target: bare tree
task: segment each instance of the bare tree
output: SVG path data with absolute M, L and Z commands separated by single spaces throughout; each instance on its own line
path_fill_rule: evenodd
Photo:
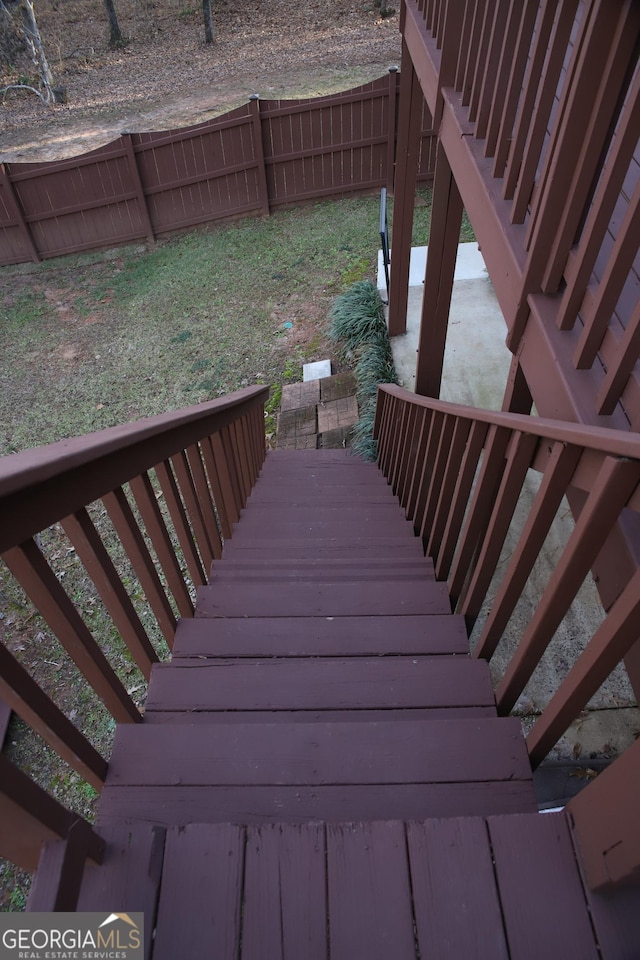
M 114 4 L 114 0 L 104 0 L 104 5 L 108 16 L 110 33 L 109 44 L 113 47 L 120 47 L 126 43 L 120 28 Z
M 212 13 L 211 0 L 202 0 L 203 4 L 203 12 L 205 32 L 205 43 L 213 43 L 214 37 Z
M 44 98 L 48 104 L 56 102 L 56 95 L 54 91 L 54 81 L 43 46 L 35 15 L 35 11 L 32 0 L 22 0 L 21 7 L 24 35 L 31 53 L 34 64 L 37 66 L 44 92 Z

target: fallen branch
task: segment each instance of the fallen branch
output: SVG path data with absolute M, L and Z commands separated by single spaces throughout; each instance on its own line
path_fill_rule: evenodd
M 24 84 L 10 84 L 0 90 L 3 95 L 3 103 L 6 98 L 6 92 L 12 89 L 25 89 L 30 91 L 37 95 L 43 102 L 46 106 L 52 106 L 51 102 L 47 100 L 45 96 L 39 91 L 31 86 Z

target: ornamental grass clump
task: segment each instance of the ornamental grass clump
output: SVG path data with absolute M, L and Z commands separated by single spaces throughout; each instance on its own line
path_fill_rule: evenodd
M 353 429 L 351 449 L 356 454 L 368 460 L 376 460 L 377 445 L 373 435 L 377 390 L 379 383 L 398 383 L 381 299 L 375 286 L 369 281 L 360 281 L 335 300 L 330 315 L 330 335 L 333 339 L 341 341 L 350 360 L 355 362 L 354 370 L 360 419 Z

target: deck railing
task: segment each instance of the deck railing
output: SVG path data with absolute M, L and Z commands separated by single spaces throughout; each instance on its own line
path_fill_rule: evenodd
M 539 596 L 534 598 L 529 620 L 521 632 L 495 692 L 499 713 L 509 714 L 541 660 L 608 538 L 621 526 L 637 536 L 640 510 L 640 435 L 460 406 L 426 398 L 389 385 L 379 388 L 374 431 L 377 438 L 379 463 L 434 561 L 437 579 L 447 581 L 454 610 L 465 617 L 469 633 L 477 622 L 474 656 L 492 659 L 525 588 L 566 494 L 576 521 Z M 640 802 L 640 740 L 633 745 L 568 805 L 588 883 L 595 890 L 637 881 L 640 871 L 637 813 Z M 541 762 L 640 636 L 640 570 L 629 575 L 623 565 L 613 571 L 618 593 L 564 678 L 558 677 L 558 685 L 525 739 L 533 768 Z M 538 480 L 533 496 L 526 485 L 532 471 Z
M 579 370 L 603 367 L 593 413 L 610 415 L 621 400 L 634 430 L 640 421 L 636 364 L 640 347 L 640 309 L 639 305 L 640 177 L 638 135 L 640 119 L 640 5 L 634 0 L 545 0 L 523 3 L 519 0 L 404 0 L 404 35 L 453 172 L 474 164 L 480 179 L 465 201 L 488 264 L 509 329 L 509 347 L 516 353 L 531 310 L 561 330 L 573 331 L 567 361 Z M 499 226 L 504 248 L 489 234 Z
M 139 722 L 142 714 L 107 655 L 104 627 L 95 638 L 77 590 L 92 593 L 91 610 L 99 596 L 105 616 L 145 679 L 159 658 L 159 642 L 136 608 L 134 597 L 143 598 L 152 611 L 158 635 L 171 649 L 177 618 L 193 615 L 193 589 L 205 583 L 212 560 L 220 557 L 224 538 L 228 538 L 261 468 L 265 454 L 264 407 L 268 387 L 252 387 L 198 406 L 16 454 L 0 460 L 0 552 L 2 559 L 87 682 L 117 722 Z M 101 858 L 101 842 L 83 818 L 71 812 L 7 759 L 0 755 L 0 854 L 30 872 L 37 866 L 43 844 L 54 840 L 52 857 L 60 867 L 65 856 Z M 106 777 L 108 762 L 93 745 L 86 731 L 80 731 L 6 646 L 0 644 L 0 697 L 74 770 L 99 792 Z M 62 551 L 76 554 L 85 570 L 70 586 L 56 568 L 56 559 Z M 48 557 L 42 534 L 55 526 L 56 551 Z
M 613 529 L 624 514 L 629 524 L 640 521 L 640 436 L 599 428 L 588 428 L 520 415 L 485 411 L 421 397 L 391 385 L 379 388 L 375 430 L 378 441 L 379 464 L 434 561 L 437 579 L 447 581 L 454 611 L 464 615 L 470 633 L 491 587 L 491 601 L 473 655 L 490 660 L 521 597 L 565 494 L 583 501 L 573 528 L 498 685 L 496 695 L 499 713 L 509 714 L 538 665 Z M 640 636 L 640 571 L 619 585 L 619 595 L 528 734 L 527 745 L 533 767 L 541 762 Z M 539 486 L 532 498 L 524 485 L 530 470 L 539 475 Z M 515 544 L 508 559 L 502 553 L 508 533 Z

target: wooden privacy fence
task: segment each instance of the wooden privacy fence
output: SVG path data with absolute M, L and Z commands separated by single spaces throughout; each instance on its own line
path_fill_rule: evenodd
M 57 535 L 80 560 L 91 587 L 142 676 L 147 679 L 159 655 L 132 597 L 145 596 L 160 634 L 172 649 L 177 616 L 193 616 L 193 588 L 206 583 L 211 562 L 221 556 L 222 546 L 247 499 L 265 458 L 264 408 L 268 387 L 251 387 L 209 403 L 7 457 L 0 466 L 0 555 L 85 679 L 117 722 L 138 722 L 140 711 L 91 629 L 91 623 L 55 572 L 60 550 L 47 551 L 37 534 L 59 523 Z M 83 819 L 74 815 L 0 754 L 0 854 L 28 870 L 35 870 L 43 843 L 67 836 L 73 826 L 81 857 L 101 858 L 101 843 Z M 5 645 L 0 645 L 0 696 L 71 767 L 99 791 L 104 783 L 108 763 Z
M 0 265 L 24 262 L 131 242 L 208 222 L 250 214 L 268 214 L 271 209 L 315 199 L 393 187 L 399 73 L 392 69 L 387 76 L 340 94 L 305 100 L 261 100 L 255 95 L 247 104 L 222 116 L 181 130 L 124 135 L 91 153 L 55 162 L 0 164 Z M 435 141 L 426 105 L 422 117 L 420 177 L 429 180 L 435 165 Z

